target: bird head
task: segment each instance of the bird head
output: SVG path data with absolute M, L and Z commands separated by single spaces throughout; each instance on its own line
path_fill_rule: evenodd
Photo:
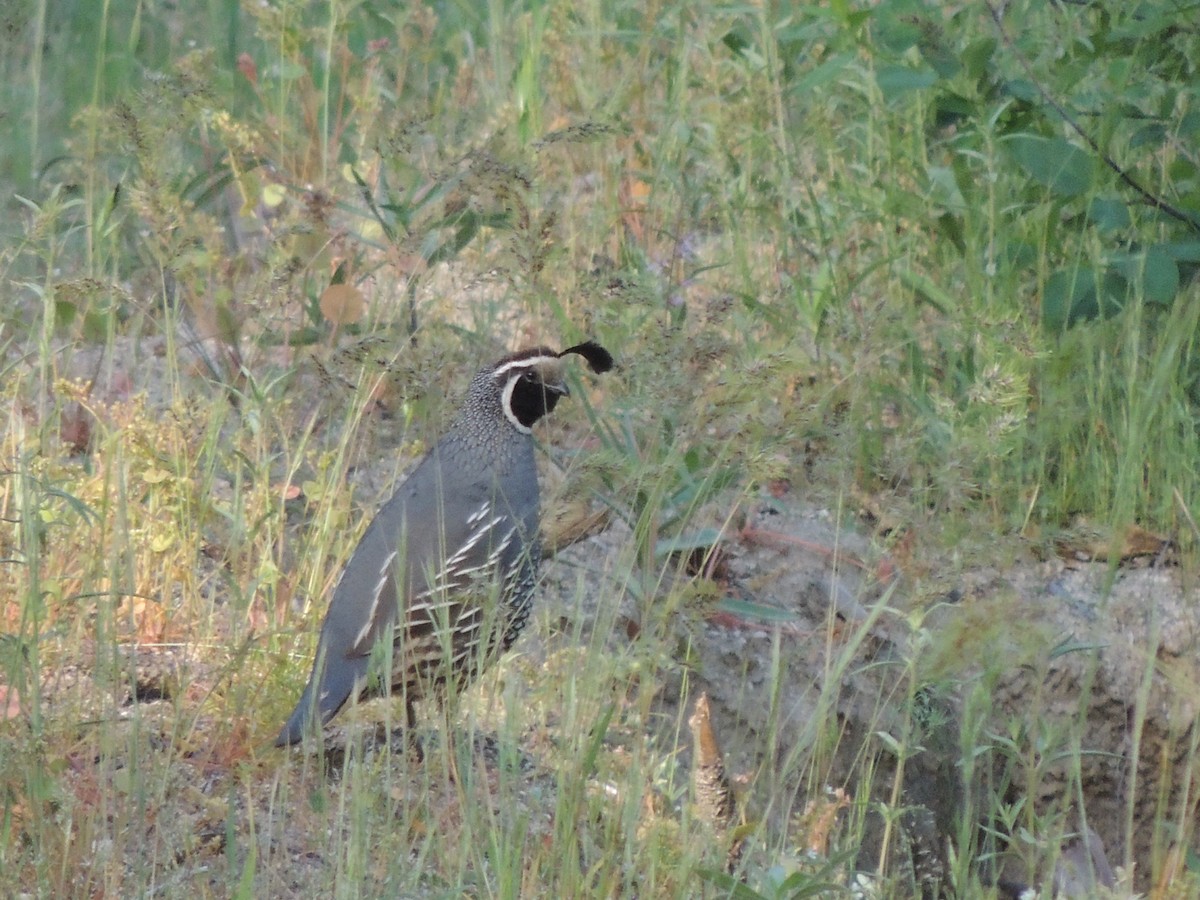
M 563 358 L 569 354 L 582 355 L 594 372 L 601 373 L 611 370 L 614 364 L 611 354 L 600 345 L 591 340 L 557 352 L 544 346 L 522 350 L 501 359 L 490 368 L 490 375 L 499 391 L 502 409 L 506 418 L 520 431 L 528 434 L 536 421 L 552 411 L 560 398 L 570 393 L 565 380 L 565 367 Z

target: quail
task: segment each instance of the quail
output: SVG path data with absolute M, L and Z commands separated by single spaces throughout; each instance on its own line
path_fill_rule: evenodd
M 404 698 L 408 727 L 414 725 L 414 703 L 448 682 L 461 688 L 514 642 L 529 618 L 539 561 L 539 491 L 531 427 L 568 394 L 562 357 L 580 354 L 597 374 L 614 368 L 611 354 L 592 340 L 559 351 L 537 347 L 516 352 L 479 371 L 472 380 L 459 414 L 445 434 L 409 474 L 372 520 L 337 581 L 321 631 L 313 667 L 306 689 L 274 743 L 280 747 L 298 743 L 315 722 L 325 725 L 351 698 L 391 693 Z M 390 660 L 390 670 L 375 678 L 372 656 Z

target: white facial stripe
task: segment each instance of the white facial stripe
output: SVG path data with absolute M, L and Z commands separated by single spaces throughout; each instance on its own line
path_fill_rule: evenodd
M 521 376 L 515 375 L 510 377 L 504 388 L 502 393 L 501 404 L 504 415 L 513 426 L 520 432 L 524 434 L 532 434 L 531 428 L 522 424 L 516 417 L 512 410 L 512 397 L 516 384 Z
M 558 361 L 558 357 L 554 356 L 534 356 L 510 361 L 492 370 L 493 377 L 498 377 L 511 370 L 518 368 L 522 369 L 535 368 L 543 364 L 554 361 Z

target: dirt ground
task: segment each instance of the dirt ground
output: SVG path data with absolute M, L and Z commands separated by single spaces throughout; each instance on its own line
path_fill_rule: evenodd
M 660 700 L 666 723 L 701 690 L 708 694 L 732 770 L 748 776 L 746 805 L 781 828 L 810 798 L 813 783 L 845 789 L 854 798 L 890 799 L 898 759 L 884 733 L 907 748 L 900 795 L 914 808 L 928 811 L 940 853 L 957 828 L 955 816 L 970 798 L 979 810 L 1027 799 L 1042 826 L 1057 833 L 1096 834 L 1104 845 L 1094 869 L 1114 877 L 1105 860 L 1144 889 L 1153 862 L 1196 849 L 1193 757 L 1200 698 L 1200 623 L 1194 591 L 1177 567 L 1031 559 L 1005 570 L 976 570 L 916 595 L 913 580 L 849 528 L 839 528 L 828 511 L 769 498 L 720 544 L 720 591 L 751 605 L 718 604 L 699 617 L 676 616 L 677 641 L 689 648 L 686 676 L 666 679 Z M 629 538 L 612 531 L 568 550 L 551 568 L 545 602 L 571 604 L 579 576 L 590 579 L 587 594 L 603 604 L 622 593 L 622 543 Z M 1071 842 L 1053 848 L 1036 832 L 1009 850 L 1003 875 L 1026 884 L 1051 881 L 1069 897 L 1094 894 L 1093 874 L 1070 875 Z M 868 757 L 877 758 L 873 784 L 855 781 Z M 646 613 L 627 595 L 622 618 L 633 620 Z M 821 746 L 821 733 L 842 735 L 835 747 Z M 974 772 L 966 775 L 961 759 L 974 757 Z M 921 722 L 910 710 L 933 710 Z
M 593 634 L 619 652 L 650 635 L 663 646 L 655 714 L 664 747 L 676 741 L 694 697 L 706 691 L 730 770 L 740 776 L 745 808 L 770 828 L 785 830 L 818 791 L 841 789 L 857 801 L 899 799 L 914 811 L 905 823 L 934 855 L 945 856 L 960 811 L 1026 801 L 1031 822 L 1054 834 L 1095 832 L 1112 866 L 1143 889 L 1152 867 L 1200 850 L 1195 831 L 1194 753 L 1200 697 L 1200 603 L 1178 567 L 1030 558 L 1006 569 L 979 569 L 944 579 L 915 577 L 826 509 L 765 495 L 735 524 L 724 527 L 713 555 L 647 572 L 640 564 L 628 527 L 610 522 L 546 562 L 536 625 L 517 644 L 522 666 L 538 666 L 570 639 Z M 227 734 L 248 724 L 181 722 L 179 711 L 226 677 L 184 642 L 173 648 L 118 661 L 119 678 L 98 680 L 85 665 L 56 665 L 41 687 L 47 710 L 130 709 L 129 759 L 160 750 L 189 728 Z M 199 862 L 225 846 L 229 808 L 219 797 L 233 761 L 216 759 L 200 740 L 186 771 L 176 772 L 179 796 L 197 800 L 165 817 L 156 838 Z M 1060 859 L 1071 855 L 1033 830 L 1009 853 L 1005 873 L 1020 880 L 1068 885 Z M 322 868 L 319 840 L 278 834 L 275 849 L 289 859 L 287 883 L 259 883 L 272 896 L 307 895 L 306 872 Z M 367 508 L 370 495 L 384 498 L 403 461 L 387 455 L 368 460 L 373 440 L 366 438 L 351 476 Z M 82 791 L 104 789 L 85 761 L 68 755 L 67 777 Z M 397 423 L 382 421 L 374 440 L 387 443 Z M 866 760 L 874 760 L 872 784 L 855 781 Z M 148 382 L 162 355 L 147 345 Z M 1083 875 L 1076 896 L 1088 895 L 1094 875 Z M 101 368 L 81 354 L 75 364 L 93 373 Z M 684 743 L 679 756 L 685 773 L 690 751 Z

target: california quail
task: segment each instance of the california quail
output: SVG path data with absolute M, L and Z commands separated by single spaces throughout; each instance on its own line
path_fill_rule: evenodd
M 414 723 L 414 704 L 433 687 L 451 680 L 457 687 L 466 684 L 515 640 L 528 620 L 540 554 L 538 534 L 539 492 L 531 428 L 568 393 L 561 357 L 579 353 L 598 374 L 614 367 L 610 353 L 590 340 L 559 352 L 541 346 L 508 355 L 475 375 L 456 421 L 402 483 L 370 524 L 337 582 L 321 631 L 314 664 L 307 687 L 275 743 L 281 747 L 299 742 L 315 717 L 325 725 L 353 695 L 396 693 L 405 699 L 408 726 Z M 379 651 L 390 652 L 390 673 L 374 679 L 369 662 Z

